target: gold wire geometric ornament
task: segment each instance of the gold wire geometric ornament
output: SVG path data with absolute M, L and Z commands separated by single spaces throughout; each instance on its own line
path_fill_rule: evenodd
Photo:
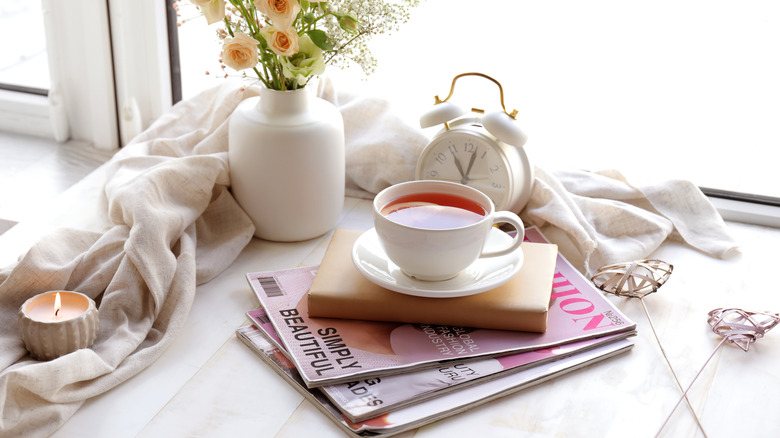
M 780 313 L 747 311 L 736 308 L 718 308 L 711 310 L 708 314 L 708 323 L 714 332 L 722 338 L 710 355 L 706 360 L 669 414 L 659 430 L 656 436 L 660 434 L 674 412 L 690 390 L 709 362 L 720 348 L 727 342 L 737 346 L 747 353 L 750 344 L 761 338 L 771 329 L 780 324 Z
M 750 344 L 763 337 L 766 332 L 780 324 L 780 313 L 747 311 L 736 308 L 719 308 L 713 310 L 708 313 L 708 322 L 714 332 L 730 343 L 737 346 L 746 352 L 748 351 Z
M 707 435 L 695 410 L 688 399 L 680 381 L 664 349 L 644 301 L 644 297 L 657 291 L 670 278 L 674 266 L 661 260 L 653 259 L 646 259 L 610 265 L 600 268 L 591 279 L 595 286 L 601 290 L 618 296 L 630 298 L 637 298 L 641 304 L 662 356 L 666 362 L 675 382 L 682 394 L 682 398 L 686 403 L 698 426 L 705 438 Z
M 621 296 L 632 298 L 641 298 L 657 291 L 669 278 L 673 270 L 672 265 L 660 260 L 641 260 L 630 262 L 610 265 L 600 268 L 592 279 L 596 287 L 606 292 Z

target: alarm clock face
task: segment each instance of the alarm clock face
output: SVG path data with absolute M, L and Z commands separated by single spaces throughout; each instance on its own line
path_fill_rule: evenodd
M 450 129 L 435 137 L 422 153 L 418 162 L 416 175 L 418 179 L 431 179 L 451 181 L 468 185 L 481 191 L 491 198 L 497 210 L 506 209 L 509 194 L 513 191 L 513 181 L 508 168 L 508 164 L 505 157 L 496 141 L 478 132 L 471 130 Z

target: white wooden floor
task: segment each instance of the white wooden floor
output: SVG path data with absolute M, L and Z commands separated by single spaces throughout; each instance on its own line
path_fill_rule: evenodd
M 46 213 L 48 203 L 110 158 L 114 152 L 98 150 L 82 142 L 72 141 L 61 144 L 49 139 L 0 132 L 0 234 L 25 218 Z

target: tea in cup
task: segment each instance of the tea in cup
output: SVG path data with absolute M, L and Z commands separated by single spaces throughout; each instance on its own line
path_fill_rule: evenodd
M 495 211 L 495 207 L 489 197 L 472 187 L 445 181 L 419 180 L 397 184 L 383 190 L 375 198 L 373 204 L 374 223 L 379 242 L 390 260 L 399 267 L 402 272 L 415 279 L 429 281 L 440 281 L 453 278 L 481 257 L 494 257 L 508 254 L 519 249 L 524 237 L 524 225 L 517 215 L 508 211 Z M 517 235 L 507 244 L 486 248 L 485 244 L 495 224 L 509 224 L 517 230 Z

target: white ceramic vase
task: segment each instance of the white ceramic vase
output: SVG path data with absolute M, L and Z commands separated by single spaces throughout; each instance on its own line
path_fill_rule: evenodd
M 260 96 L 244 100 L 231 116 L 229 124 L 229 161 L 232 193 L 239 204 L 252 220 L 256 228 L 255 236 L 266 240 L 279 241 L 301 241 L 323 235 L 335 226 L 342 212 L 345 192 L 345 147 L 343 119 L 339 110 L 329 102 L 314 96 L 308 88 L 291 91 L 281 91 L 262 88 Z

